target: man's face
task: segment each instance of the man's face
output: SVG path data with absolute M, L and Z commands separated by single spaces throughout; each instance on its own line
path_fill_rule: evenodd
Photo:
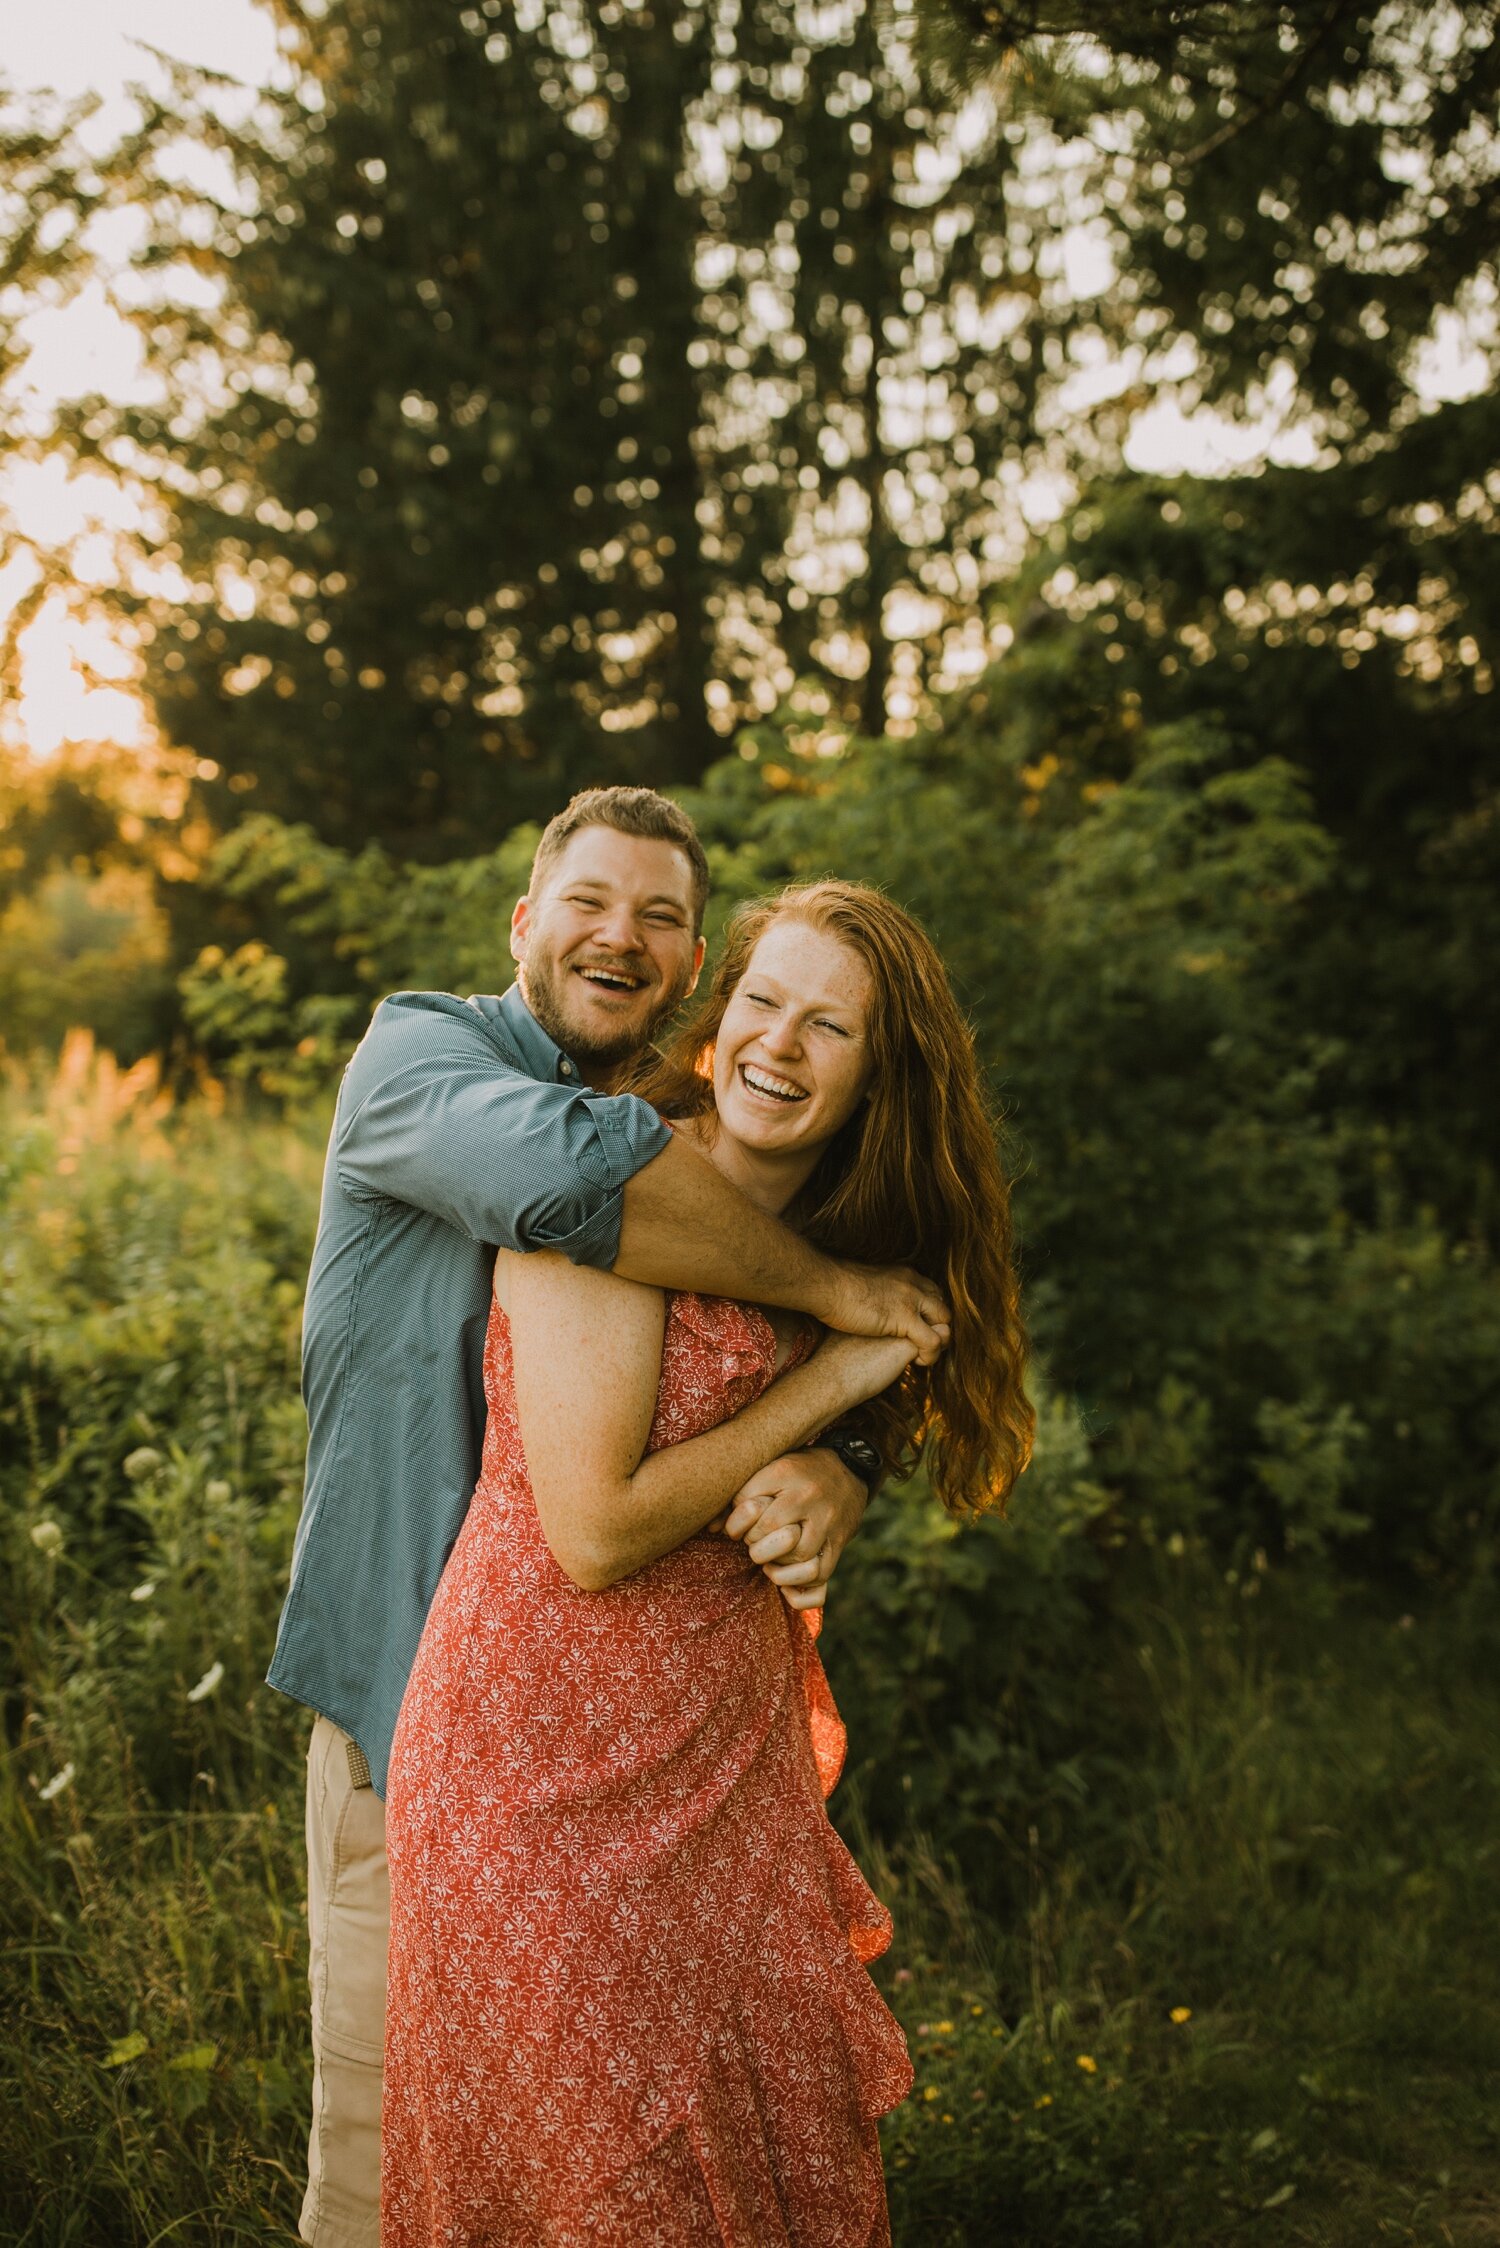
M 588 826 L 572 836 L 534 894 L 517 901 L 510 940 L 523 996 L 539 1023 L 563 1050 L 597 1076 L 637 1055 L 695 986 L 704 954 L 703 940 L 694 934 L 691 866 L 683 852 L 668 841 L 626 835 L 605 826 Z

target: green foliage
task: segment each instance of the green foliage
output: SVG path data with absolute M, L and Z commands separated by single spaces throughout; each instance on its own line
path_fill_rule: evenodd
M 261 1686 L 299 1503 L 304 1430 L 294 1364 L 301 1283 L 316 1202 L 318 1147 L 282 1128 L 261 1134 L 202 1109 L 174 1118 L 146 1070 L 122 1077 L 75 1038 L 44 1103 L 7 1102 L 0 1207 L 5 1247 L 0 1316 L 0 1526 L 6 1742 L 0 1773 L 7 2017 L 12 2027 L 0 2080 L 0 2227 L 8 2239 L 78 2245 L 152 2238 L 171 2225 L 213 2244 L 268 2239 L 275 2211 L 285 2232 L 292 2174 L 279 2150 L 303 2128 L 308 2095 L 297 1713 Z
M 1120 1542 L 1109 1526 L 1110 1496 L 1093 1478 L 1088 1440 L 1074 1412 L 1057 1400 L 1040 1403 L 1036 1460 L 1019 1487 L 1009 1516 L 962 1530 L 933 1504 L 921 1479 L 883 1494 L 841 1568 L 839 1595 L 830 1605 L 825 1650 L 850 1728 L 850 1775 L 873 1823 L 887 1831 L 940 1830 L 955 1853 L 988 1853 L 997 1831 L 1013 1838 L 1038 1818 L 1076 1803 L 1088 1788 L 1079 1760 L 1090 1731 L 1091 1651 L 1106 1590 L 1108 1552 Z
M 1124 745 L 1099 733 L 1096 712 L 1136 705 L 1158 724 L 1211 723 L 1241 769 L 1274 757 L 1290 767 L 1333 851 L 1316 893 L 1288 928 L 1276 974 L 1321 1077 L 1316 1107 L 1347 1119 L 1377 1176 L 1392 1155 L 1408 1195 L 1437 1205 L 1451 1228 L 1494 1236 L 1495 1192 L 1489 1121 L 1499 1089 L 1500 1019 L 1488 964 L 1499 936 L 1493 806 L 1500 782 L 1493 711 L 1496 593 L 1489 501 L 1458 492 L 1467 469 L 1445 450 L 1441 425 L 1470 411 L 1452 406 L 1410 435 L 1400 464 L 1383 457 L 1319 476 L 1314 506 L 1304 476 L 1284 471 L 1222 489 L 1138 479 L 1102 486 L 1052 540 L 1017 591 L 1015 612 L 1027 651 L 1050 643 L 1062 693 L 1049 709 L 1054 752 L 1083 775 L 1114 777 Z
M 1229 1588 L 1178 1560 L 1129 1603 L 1129 1641 L 1093 1652 L 1094 1734 L 1122 1747 L 1099 1798 L 1062 1843 L 1035 1829 L 1003 1843 L 1011 1902 L 992 1915 L 931 1851 L 907 1848 L 891 1884 L 900 1960 L 887 1979 L 917 2059 L 917 2092 L 886 2126 L 896 2240 L 957 2245 L 1000 2237 L 1026 2248 L 1137 2242 L 1156 2248 L 1257 2237 L 1274 2221 L 1298 2241 L 1359 2248 L 1377 2237 L 1433 2245 L 1481 2226 L 1493 2149 L 1500 1961 L 1482 1940 L 1489 1763 L 1467 1746 L 1491 1720 L 1493 1657 L 1479 1609 L 1418 1620 L 1263 1579 Z
M 69 1028 L 81 1027 L 104 1037 L 126 1060 L 135 1060 L 157 1044 L 173 1010 L 174 991 L 166 957 L 166 934 L 147 879 L 140 873 L 118 868 L 96 875 L 81 871 L 54 871 L 0 909 L 0 1022 L 7 1045 L 17 1053 L 56 1051 Z
M 8 1542 L 6 1639 L 12 1695 L 26 1682 L 29 1727 L 57 1768 L 131 1770 L 165 1802 L 183 1799 L 196 1767 L 246 1738 L 246 1705 L 265 1666 L 267 1618 L 274 1615 L 299 1502 L 305 1429 L 296 1390 L 296 1336 L 319 1164 L 316 1146 L 281 1132 L 271 1143 L 202 1112 L 175 1126 L 144 1075 L 122 1079 L 75 1043 L 44 1111 L 18 1140 L 4 1180 L 5 1286 L 0 1321 L 0 1512 Z M 243 1787 L 263 1787 L 278 1728 L 262 1725 Z M 120 1665 L 119 1683 L 107 1696 L 93 1691 L 97 1664 Z M 217 1669 L 217 1683 L 195 1701 L 188 1690 Z M 49 1654 L 37 1651 L 43 1591 Z

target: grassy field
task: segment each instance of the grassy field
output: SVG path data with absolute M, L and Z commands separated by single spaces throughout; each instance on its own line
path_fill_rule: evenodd
M 1308 1568 L 1230 1584 L 1203 1552 L 1122 1579 L 1082 1667 L 1094 1736 L 1090 1784 L 1069 1809 L 996 1820 L 955 1867 L 941 1825 L 905 1832 L 868 1779 L 836 1798 L 837 1813 L 897 1919 L 896 1944 L 878 1972 L 917 2057 L 918 2089 L 885 2129 L 897 2243 L 1189 2248 L 1254 2239 L 1329 2248 L 1500 2241 L 1499 1641 L 1483 1593 L 1411 1596 L 1409 1612 Z M 0 2240 L 49 2248 L 288 2242 L 299 2206 L 308 2089 L 301 1825 L 303 1720 L 260 1686 L 297 1508 L 300 1428 L 294 1381 L 296 1318 L 318 1167 L 317 1134 L 163 1109 L 148 1073 L 128 1080 L 80 1056 L 42 1099 L 13 1098 L 0 1161 L 0 1526 L 7 1693 L 0 1785 L 0 2005 Z

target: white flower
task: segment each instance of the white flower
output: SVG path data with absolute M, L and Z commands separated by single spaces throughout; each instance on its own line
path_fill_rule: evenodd
M 186 1698 L 191 1704 L 201 1702 L 215 1692 L 224 1677 L 224 1664 L 220 1661 L 215 1661 L 193 1688 L 188 1691 Z
M 227 1480 L 219 1478 L 209 1480 L 205 1487 L 205 1498 L 211 1505 L 222 1505 L 231 1498 L 231 1485 Z
M 154 1581 L 148 1580 L 139 1584 L 131 1590 L 129 1597 L 132 1602 L 140 1603 L 152 1598 L 157 1588 Z
M 30 1534 L 33 1544 L 44 1554 L 50 1557 L 58 1553 L 65 1543 L 64 1533 L 60 1525 L 49 1518 L 33 1525 Z
M 70 1761 L 55 1774 L 39 1790 L 40 1801 L 51 1801 L 63 1791 L 73 1780 L 75 1773 L 75 1764 Z

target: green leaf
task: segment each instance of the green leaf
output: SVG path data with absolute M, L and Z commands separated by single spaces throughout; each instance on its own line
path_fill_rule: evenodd
M 103 2065 L 110 2068 L 122 2067 L 137 2059 L 149 2049 L 149 2039 L 144 2033 L 136 2031 L 119 2038 L 112 2044 Z

